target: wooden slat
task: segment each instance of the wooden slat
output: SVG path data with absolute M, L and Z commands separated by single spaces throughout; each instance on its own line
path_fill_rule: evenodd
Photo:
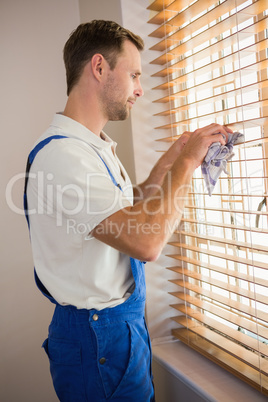
M 268 380 L 266 376 L 259 372 L 260 371 L 252 368 L 253 367 L 248 366 L 241 362 L 241 360 L 231 355 L 218 347 L 215 343 L 213 344 L 206 340 L 196 334 L 192 333 L 184 328 L 179 328 L 172 331 L 173 335 L 192 348 L 219 365 L 239 378 L 241 378 L 246 382 L 260 391 L 264 394 L 268 396 Z
M 225 281 L 221 281 L 214 278 L 210 276 L 203 275 L 191 270 L 183 269 L 182 272 L 183 276 L 186 276 L 196 280 L 210 285 L 226 291 L 240 296 L 263 304 L 268 305 L 268 296 L 262 295 L 255 291 L 251 291 L 243 288 L 237 285 L 232 285 Z M 181 286 L 181 280 L 173 279 L 168 281 L 172 283 Z
M 155 102 L 164 103 L 181 98 L 188 96 L 194 88 L 196 92 L 202 91 L 207 89 L 207 85 L 208 81 L 204 81 L 198 84 L 187 84 L 187 81 L 183 74 L 183 76 L 172 79 L 169 78 L 167 82 L 159 86 L 154 88 L 158 90 L 170 90 L 170 95 L 162 97 L 154 101 Z M 258 72 L 259 76 L 260 77 L 263 75 L 266 77 L 266 71 L 268 67 L 268 63 L 266 58 L 266 60 L 254 63 L 246 67 L 236 71 L 225 74 L 215 78 L 211 78 L 209 82 L 213 90 L 220 88 L 224 90 L 224 87 L 230 84 L 236 85 L 235 89 L 243 89 L 244 87 L 241 83 L 235 84 L 238 77 L 238 72 L 240 78 L 247 77 L 249 70 L 250 72 L 254 71 Z M 251 84 L 258 84 L 260 82 L 264 81 L 260 78 L 256 78 L 256 81 Z M 176 90 L 172 92 L 170 88 L 174 86 Z
M 228 115 L 235 114 L 237 115 L 235 124 L 244 124 L 247 122 L 260 122 L 268 117 L 268 100 L 258 102 L 254 102 L 245 106 L 241 106 L 232 108 L 228 108 L 224 110 L 215 112 L 203 113 L 205 114 L 195 117 L 182 119 L 166 125 L 156 127 L 156 129 L 172 129 L 177 128 L 188 125 L 192 123 L 197 122 L 202 124 L 203 120 L 207 122 L 211 118 L 211 122 L 215 122 L 219 118 L 224 119 L 223 125 L 228 125 L 229 127 L 229 122 Z M 247 112 L 254 108 L 257 110 L 262 110 L 262 116 L 254 119 L 251 118 L 247 118 Z M 240 116 L 245 116 L 241 122 L 237 121 Z
M 267 118 L 265 119 L 258 119 L 259 124 L 255 124 L 255 120 L 248 120 L 247 123 L 244 119 L 243 123 L 243 127 L 244 129 L 248 128 L 252 128 L 253 126 L 257 128 L 261 127 L 264 128 L 268 127 L 268 120 Z M 267 141 L 267 137 L 262 137 L 257 139 L 245 141 L 243 144 L 243 148 L 250 148 L 254 146 L 259 146 L 263 145 L 268 142 Z M 157 139 L 155 141 L 169 142 L 173 142 L 180 138 L 181 134 L 176 134 L 178 135 L 169 136 Z M 241 160 L 232 159 L 229 163 L 244 162 L 252 161 L 254 159 L 239 159 Z M 234 125 L 236 126 L 234 127 L 233 127 L 235 131 L 239 131 L 238 126 L 239 126 L 239 122 L 237 122 L 233 124 L 228 124 L 230 127 Z M 202 178 L 200 177 L 193 177 L 194 180 L 198 180 Z M 235 147 L 239 147 L 238 143 Z M 266 161 L 266 158 L 261 159 Z M 248 123 L 250 122 L 251 124 Z
M 204 81 L 198 85 L 189 87 L 189 84 L 187 89 L 179 90 L 169 95 L 155 100 L 154 103 L 169 103 L 169 108 L 172 112 L 176 113 L 178 108 L 177 109 L 177 105 L 170 104 L 170 102 L 179 101 L 185 99 L 190 93 L 191 89 L 195 88 L 196 91 L 203 91 L 207 86 L 208 81 Z M 214 79 L 211 79 L 209 84 L 212 89 L 217 88 L 224 87 L 231 82 L 235 82 L 236 78 L 235 79 L 236 72 L 232 72 L 225 75 L 223 75 Z M 249 91 L 254 90 L 254 87 L 261 90 L 267 88 L 267 84 L 266 80 L 263 82 L 258 82 L 252 83 L 252 86 L 243 87 L 235 88 L 233 92 L 241 91 L 245 88 L 245 91 Z M 268 58 L 267 60 L 252 64 L 249 68 L 258 71 L 258 72 L 260 77 L 262 73 L 266 74 L 266 70 L 268 67 Z M 218 95 L 210 96 L 211 102 L 218 99 Z M 223 98 L 228 95 L 228 92 L 226 90 L 221 94 Z M 243 104 L 235 109 L 240 110 L 244 105 Z M 247 105 L 247 107 L 253 107 L 254 103 Z M 206 99 L 201 99 L 198 102 L 206 101 Z M 263 114 L 259 117 L 263 118 L 266 114 Z M 160 112 L 155 115 L 158 115 L 164 114 Z M 244 73 L 247 73 L 247 69 L 246 67 Z M 218 114 L 225 111 L 219 111 Z M 200 117 L 195 117 L 192 119 L 196 119 Z M 181 78 L 176 80 L 177 83 Z M 180 83 L 179 86 L 184 87 Z M 265 98 L 265 94 L 263 97 Z M 196 104 L 199 105 L 199 103 Z
M 188 7 L 192 2 L 192 0 L 176 0 L 172 2 L 170 3 L 172 4 L 163 4 L 161 6 L 159 0 L 158 2 L 157 9 L 153 9 L 154 11 L 158 11 L 158 13 L 149 20 L 148 23 L 159 25 L 160 25 L 167 22 L 170 18 L 172 18 L 184 9 Z M 168 3 L 169 0 L 165 0 L 165 3 Z
M 239 66 L 235 68 L 235 64 L 237 64 L 242 55 L 246 55 L 247 52 L 252 53 L 256 53 L 266 49 L 267 47 L 268 40 L 265 39 L 261 41 L 245 48 L 241 54 L 240 51 L 234 52 L 229 55 L 224 56 L 214 61 L 207 62 L 205 65 L 192 69 L 187 73 L 185 69 L 180 61 L 162 69 L 152 75 L 152 77 L 169 77 L 169 81 L 176 79 L 178 83 L 178 76 L 179 78 L 179 82 L 183 83 L 196 76 L 196 74 L 201 75 L 207 74 L 219 69 L 223 69 L 226 65 L 231 64 L 233 65 L 232 73 L 241 69 Z M 251 62 L 243 66 L 243 69 L 251 68 Z M 262 61 L 268 59 L 264 53 Z M 209 79 L 214 78 L 212 73 Z M 223 71 L 221 75 L 225 75 Z M 174 77 L 171 75 L 175 75 Z
M 268 313 L 261 310 L 256 311 L 256 308 L 251 307 L 227 297 L 221 295 L 203 288 L 199 286 L 192 284 L 186 281 L 180 280 L 182 281 L 177 281 L 177 285 L 183 288 L 193 292 L 199 295 L 202 295 L 210 299 L 220 303 L 226 306 L 234 309 L 268 323 Z M 178 292 L 170 292 L 171 296 L 177 297 Z
M 225 103 L 230 99 L 232 99 L 239 95 L 241 95 L 241 91 L 243 91 L 243 95 L 248 94 L 254 91 L 256 94 L 259 90 L 259 100 L 264 100 L 266 95 L 262 91 L 267 90 L 268 84 L 268 80 L 264 80 L 249 85 L 245 85 L 235 89 L 231 90 L 226 90 L 219 94 L 215 95 L 208 96 L 204 98 L 201 98 L 195 101 L 188 101 L 186 96 L 177 96 L 177 92 L 175 98 L 173 98 L 173 95 L 163 97 L 159 100 L 155 100 L 154 103 L 169 103 L 169 109 L 163 111 L 158 113 L 154 114 L 154 116 L 171 116 L 176 113 L 190 109 L 197 106 L 198 107 L 205 106 L 220 101 Z M 176 100 L 176 107 L 171 107 L 170 102 Z
M 241 226 L 230 224 L 224 222 L 220 222 L 202 221 L 197 220 L 183 217 L 181 220 L 181 223 L 187 223 L 204 225 L 208 226 L 212 226 L 229 229 L 233 230 L 244 231 L 248 232 L 248 231 L 256 233 L 268 234 L 268 229 L 259 228 L 247 226 Z
M 251 93 L 256 94 L 259 90 L 259 101 L 263 101 L 267 99 L 268 95 L 265 94 L 268 86 L 268 79 L 263 85 L 259 83 L 257 84 L 250 85 L 246 88 L 239 88 L 231 91 L 227 91 L 221 94 L 212 96 L 195 101 L 187 101 L 187 96 L 186 98 L 182 97 L 177 98 L 176 101 L 176 107 L 172 107 L 171 101 L 172 103 L 174 100 L 167 101 L 168 97 L 162 98 L 166 101 L 157 103 L 169 103 L 170 109 L 165 110 L 158 113 L 154 114 L 154 116 L 163 116 L 170 117 L 171 122 L 174 114 L 180 115 L 184 112 L 192 111 L 192 108 L 209 107 L 214 104 L 221 102 L 222 111 L 225 110 L 225 111 L 229 109 L 225 107 L 227 103 L 230 99 L 232 100 L 241 93 L 241 89 L 246 93 Z M 181 103 L 181 107 L 177 105 L 179 103 Z M 247 106 L 246 102 L 243 106 Z
M 160 11 L 167 7 L 175 1 L 173 0 L 154 0 L 147 8 L 147 9 L 155 11 Z M 183 4 L 183 1 L 181 0 L 175 2 L 178 3 Z
M 216 42 L 211 44 L 205 48 L 197 51 L 189 55 L 185 56 L 183 52 L 183 43 L 177 46 L 171 50 L 166 52 L 162 55 L 150 62 L 150 64 L 162 65 L 175 59 L 180 59 L 181 67 L 184 68 L 212 55 L 215 53 L 219 53 L 228 47 L 232 46 L 233 44 L 237 43 L 237 33 L 234 33 L 229 36 L 223 38 L 219 35 Z M 267 29 L 268 22 L 266 17 L 261 18 L 257 21 L 256 21 L 247 27 L 239 31 L 239 37 L 240 51 L 247 47 L 246 41 L 247 37 L 249 39 L 253 36 L 251 35 L 256 35 L 260 36 L 260 33 Z M 242 38 L 245 45 L 242 45 L 241 40 Z
M 206 30 L 198 35 L 195 36 L 185 42 L 186 47 L 182 53 L 189 51 L 210 39 L 217 36 L 222 33 L 232 29 L 237 25 L 238 19 L 240 24 L 244 22 L 250 18 L 250 16 L 255 17 L 267 9 L 268 5 L 268 1 L 265 0 L 255 2 L 242 10 L 242 11 L 227 18 L 210 27 Z M 164 23 L 163 26 L 159 28 L 149 35 L 153 37 L 161 38 L 162 40 L 152 47 L 151 50 L 166 51 L 171 47 L 185 40 L 188 36 L 193 35 L 196 31 L 215 19 L 221 17 L 221 13 L 227 2 L 225 2 L 205 15 L 204 18 L 201 17 L 185 27 L 175 31 L 175 32 L 166 36 L 167 28 Z M 240 4 L 245 2 L 243 0 L 239 0 Z M 174 28 L 172 28 L 174 32 Z
M 184 37 L 191 35 L 205 26 L 210 22 L 217 20 L 220 22 L 221 17 L 226 14 L 237 5 L 240 5 L 246 2 L 243 0 L 230 0 L 224 2 L 207 12 L 202 15 L 198 18 L 191 22 L 190 21 L 194 15 L 194 8 L 195 10 L 195 14 L 199 6 L 200 12 L 206 10 L 203 2 L 203 7 L 199 4 L 194 4 L 190 7 L 185 9 L 185 11 L 181 12 L 165 24 L 164 24 L 151 33 L 149 36 L 157 38 L 162 38 L 165 36 L 172 37 L 173 40 L 175 36 L 177 41 L 176 31 L 183 25 L 187 25 L 180 30 L 184 30 Z M 229 27 L 231 28 L 231 24 L 236 25 L 236 21 L 235 23 L 230 17 L 225 19 L 229 21 Z M 245 7 L 247 13 L 251 13 L 254 11 L 248 7 Z M 259 14 L 258 10 L 262 7 L 254 7 L 255 13 L 253 14 Z M 242 20 L 243 10 L 239 11 L 240 16 L 239 20 Z M 224 32 L 219 27 L 218 33 Z M 241 22 L 249 18 L 247 15 Z M 197 15 L 200 13 L 197 11 Z
M 268 126 L 268 116 L 256 119 L 251 119 L 245 120 L 245 118 L 242 120 L 234 122 L 225 122 L 226 125 L 231 128 L 235 131 L 245 130 L 249 128 L 257 128 L 261 127 L 264 128 Z M 190 125 L 191 121 L 187 120 L 183 122 L 176 128 L 172 127 L 170 130 L 170 134 L 162 138 L 156 139 L 155 141 L 172 143 L 177 140 L 184 131 L 190 131 L 193 129 Z M 211 118 L 209 123 L 214 123 L 218 120 Z M 197 127 L 195 128 L 201 127 L 197 120 Z
M 211 211 L 223 212 L 237 214 L 253 215 L 255 216 L 259 215 L 268 216 L 268 212 L 266 211 L 256 211 L 246 210 L 244 209 L 242 210 L 230 208 L 208 207 L 204 206 L 198 206 L 186 204 L 184 207 L 185 208 L 194 210 Z M 238 178 L 232 177 L 232 179 L 238 179 L 242 180 L 243 178 Z M 252 179 L 249 177 L 245 177 L 244 179 Z M 257 178 L 258 177 L 252 177 L 253 180 Z M 264 178 L 262 177 L 261 177 L 259 178 Z
M 210 250 L 199 247 L 193 246 L 191 246 L 187 244 L 175 242 L 169 242 L 168 244 L 176 247 L 194 252 L 198 252 L 198 253 L 215 257 L 220 259 L 227 260 L 242 264 L 267 270 L 268 268 L 268 267 L 267 263 L 260 262 L 255 260 L 238 257 L 234 255 L 230 255 L 225 253 L 220 253 L 213 250 Z M 174 258 L 175 258 L 175 260 L 177 255 L 168 255 L 169 257 Z
M 225 73 L 223 70 L 226 65 L 233 65 L 233 69 L 232 72 L 238 71 L 241 66 L 239 63 L 241 62 L 241 54 L 243 58 L 244 57 L 251 53 L 259 53 L 267 49 L 268 45 L 268 39 L 264 39 L 251 45 L 246 47 L 242 50 L 240 49 L 236 52 L 220 57 L 213 61 L 209 60 L 201 66 L 199 65 L 195 68 L 193 64 L 191 68 L 188 73 L 181 60 L 168 66 L 154 74 L 153 76 L 158 77 L 169 77 L 169 81 L 175 79 L 179 76 L 182 83 L 187 81 L 192 78 L 194 78 L 197 74 L 200 76 L 206 74 L 211 73 L 210 78 L 214 77 L 213 76 L 213 71 L 220 69 L 223 76 Z M 243 63 L 243 70 L 251 66 L 252 62 L 248 62 L 248 64 Z M 262 56 L 258 61 L 259 62 L 267 60 L 266 54 Z M 174 74 L 177 75 L 174 77 L 170 77 Z M 234 68 L 236 64 L 238 67 Z
M 210 0 L 205 4 L 199 1 L 199 7 L 190 6 L 193 0 L 174 0 L 171 4 L 164 7 L 159 4 L 158 9 L 153 11 L 159 11 L 156 16 L 152 17 L 148 22 L 149 23 L 160 25 L 166 23 L 173 22 L 171 21 L 167 21 L 171 18 L 176 17 L 178 13 L 182 14 L 183 12 L 186 17 L 186 11 L 188 16 L 192 17 L 192 13 L 197 9 L 198 13 L 207 10 L 209 6 L 215 4 L 215 0 Z
M 163 23 L 163 19 L 166 22 L 173 17 L 174 17 L 175 13 L 176 14 L 178 13 L 174 11 L 165 10 L 163 10 L 161 11 L 150 19 L 150 20 L 147 22 L 153 24 L 160 25 Z
M 204 314 L 197 310 L 190 307 L 186 307 L 185 305 L 179 305 L 178 310 L 187 316 L 172 317 L 173 320 L 178 323 L 185 326 L 191 330 L 197 326 L 204 325 L 213 331 L 216 331 L 225 336 L 230 340 L 243 346 L 249 348 L 253 351 L 258 352 L 267 357 L 268 357 L 268 345 L 261 342 L 258 338 L 254 338 L 243 333 L 226 325 L 219 321 L 212 318 L 205 314 Z M 267 367 L 267 376 L 268 374 L 268 365 Z M 257 365 L 258 368 L 258 362 Z
M 262 337 L 268 339 L 268 327 L 264 327 L 263 325 L 259 324 L 255 321 L 246 318 L 241 316 L 235 312 L 230 311 L 225 308 L 221 308 L 214 304 L 189 295 L 181 291 L 177 296 L 180 300 L 195 306 L 205 311 L 207 311 L 214 315 L 231 323 L 250 332 Z M 185 306 L 181 304 L 172 304 L 171 307 L 181 312 L 182 305 L 185 309 Z
M 189 103 L 179 108 L 171 103 L 178 99 L 178 100 L 183 99 L 180 92 L 177 92 L 172 95 L 154 101 L 154 102 L 165 103 L 169 103 L 170 112 L 168 115 L 166 110 L 155 114 L 155 116 L 167 116 L 172 117 L 172 114 L 177 114 L 181 116 L 179 121 L 177 115 L 171 123 L 156 127 L 158 129 L 162 129 L 173 128 L 182 125 L 187 125 L 195 121 L 202 121 L 205 117 L 206 121 L 210 115 L 214 119 L 221 116 L 225 117 L 228 112 L 231 114 L 237 114 L 238 116 L 235 123 L 237 125 L 242 124 L 238 120 L 240 114 L 241 114 L 245 111 L 254 109 L 259 110 L 263 108 L 262 114 L 259 115 L 254 118 L 250 117 L 243 119 L 243 123 L 247 121 L 252 122 L 256 121 L 256 125 L 266 124 L 267 112 L 267 96 L 265 89 L 267 82 L 263 87 L 260 86 L 259 90 L 264 92 L 260 100 L 233 107 L 225 107 L 225 109 L 209 111 L 189 118 L 187 115 L 187 111 L 190 106 L 198 106 L 203 104 L 207 104 L 209 99 L 200 100 L 191 104 Z M 212 104 L 219 99 L 218 95 L 209 97 Z M 223 101 L 228 93 L 222 95 Z M 213 79 L 210 86 L 213 88 Z M 268 59 L 266 62 L 268 69 Z M 244 88 L 239 88 L 240 92 Z M 234 91 L 238 92 L 238 88 Z
M 164 35 L 158 34 L 165 32 L 165 34 L 169 34 L 176 29 L 185 23 L 190 21 L 194 15 L 197 15 L 207 11 L 209 7 L 215 4 L 215 0 L 206 0 L 206 2 L 195 2 L 194 4 L 190 5 L 192 1 L 191 0 L 187 0 L 182 3 L 181 1 L 174 2 L 170 7 L 166 7 L 165 10 L 160 11 L 157 15 L 150 20 L 149 23 L 158 24 L 158 25 L 165 24 L 167 27 L 166 33 L 163 27 L 158 28 L 152 36 L 161 37 Z M 225 6 L 226 11 L 229 11 L 229 7 Z M 205 23 L 200 20 L 199 25 Z M 229 2 L 225 0 L 225 5 Z M 218 11 L 215 15 L 219 15 Z
M 244 198 L 252 199 L 254 198 L 261 198 L 261 202 L 267 195 L 263 193 L 257 194 L 245 194 L 247 193 L 241 194 L 237 194 L 237 192 L 231 193 L 233 192 L 227 193 L 218 193 L 214 190 L 213 195 L 219 197 L 224 197 L 228 198 L 226 200 L 222 199 L 222 203 L 242 203 Z M 208 194 L 196 191 L 197 192 L 191 191 L 193 192 L 189 191 L 188 194 L 191 195 L 198 195 L 207 196 Z M 195 177 L 191 179 L 194 180 L 203 180 L 203 177 Z M 244 177 L 240 179 L 243 180 L 252 179 L 251 177 Z M 227 161 L 227 164 L 237 162 L 233 160 L 231 161 Z M 235 178 L 232 176 L 228 178 L 231 180 Z M 265 179 L 264 175 L 259 177 L 260 178 Z M 262 161 L 266 159 L 265 157 L 263 160 L 259 160 L 257 161 Z M 246 160 L 248 161 L 242 161 L 247 163 L 250 161 Z
M 263 245 L 260 245 L 249 243 L 238 241 L 232 239 L 222 238 L 219 237 L 202 235 L 197 233 L 189 232 L 181 230 L 179 234 L 183 236 L 187 236 L 207 242 L 219 243 L 221 247 L 221 245 L 227 245 L 236 247 L 240 249 L 246 249 L 250 251 L 267 253 L 268 255 L 268 247 Z M 268 263 L 267 265 L 267 270 L 268 268 Z
M 182 316 L 175 320 L 177 322 L 185 327 L 192 332 L 197 334 L 215 345 L 219 347 L 226 352 L 230 353 L 232 355 L 237 357 L 241 360 L 248 364 L 252 367 L 260 370 L 263 374 L 268 375 L 268 361 L 264 359 L 260 359 L 259 354 L 256 354 L 242 346 L 235 343 L 222 335 L 215 332 L 204 326 L 190 320 L 188 320 Z
M 193 265 L 197 267 L 207 269 L 211 271 L 216 272 L 235 278 L 239 280 L 247 281 L 247 282 L 262 286 L 267 286 L 268 289 L 268 280 L 262 279 L 264 278 L 257 277 L 234 270 L 230 269 L 229 269 L 211 264 L 198 260 L 184 256 L 183 255 L 179 256 L 178 257 L 178 254 L 176 259 L 184 263 Z M 178 273 L 182 275 L 184 274 L 184 268 L 175 266 L 177 267 L 167 267 L 167 269 L 171 270 Z

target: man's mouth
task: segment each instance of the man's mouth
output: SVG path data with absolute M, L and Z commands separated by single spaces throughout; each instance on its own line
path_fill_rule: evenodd
M 128 101 L 131 105 L 135 105 L 133 104 L 137 101 L 134 99 L 128 99 Z

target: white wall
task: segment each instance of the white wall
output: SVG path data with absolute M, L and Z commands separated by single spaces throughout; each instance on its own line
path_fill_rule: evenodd
M 22 401 L 52 402 L 57 400 L 52 385 L 49 373 L 48 362 L 41 345 L 47 334 L 47 329 L 54 307 L 40 294 L 35 285 L 33 275 L 33 266 L 28 231 L 22 209 L 23 179 L 16 180 L 16 176 L 24 172 L 28 153 L 33 143 L 48 126 L 54 113 L 63 109 L 66 99 L 65 69 L 62 59 L 62 49 L 70 33 L 79 23 L 96 18 L 109 19 L 122 23 L 121 4 L 120 0 L 11 0 L 0 0 L 0 28 L 1 70 L 0 80 L 1 146 L 1 266 L 0 296 L 1 300 L 0 315 L 1 328 L 0 335 L 0 400 L 5 402 Z M 122 123 L 107 124 L 106 131 L 119 143 L 118 154 L 130 173 L 131 178 L 135 182 L 135 174 L 130 120 Z M 6 201 L 5 190 L 15 180 L 8 193 Z
M 1 63 L 0 86 L 1 164 L 1 239 L 0 324 L 0 357 L 1 364 L 0 381 L 0 400 L 4 402 L 23 401 L 53 402 L 57 400 L 51 384 L 47 359 L 41 348 L 42 341 L 47 337 L 47 328 L 51 315 L 52 307 L 36 289 L 33 278 L 33 266 L 25 217 L 13 212 L 8 206 L 4 196 L 7 183 L 19 173 L 24 172 L 28 151 L 35 140 L 46 128 L 50 122 L 55 111 L 62 110 L 66 99 L 65 71 L 62 59 L 62 48 L 70 33 L 79 23 L 78 0 L 0 0 L 0 35 Z M 13 186 L 12 200 L 17 208 L 22 209 L 22 195 L 23 183 L 21 179 Z
M 0 28 L 1 68 L 0 82 L 1 144 L 1 246 L 0 318 L 1 322 L 0 341 L 1 370 L 0 375 L 0 400 L 5 402 L 22 401 L 52 402 L 57 400 L 51 383 L 47 359 L 41 347 L 42 341 L 46 338 L 53 307 L 39 292 L 34 284 L 33 273 L 33 266 L 26 222 L 22 212 L 22 202 L 23 180 L 16 180 L 6 202 L 5 189 L 17 175 L 24 172 L 28 152 L 33 143 L 48 126 L 54 113 L 63 109 L 66 99 L 65 71 L 62 59 L 62 51 L 64 44 L 70 33 L 79 23 L 96 18 L 113 19 L 142 36 L 145 41 L 146 49 L 142 56 L 143 68 L 142 82 L 146 95 L 133 107 L 131 119 L 124 122 L 107 124 L 106 132 L 119 143 L 118 152 L 120 158 L 128 170 L 133 181 L 141 181 L 147 176 L 154 162 L 160 156 L 153 150 L 163 149 L 163 145 L 153 140 L 162 135 L 153 129 L 155 122 L 150 115 L 158 110 L 157 104 L 152 107 L 152 100 L 156 95 L 149 89 L 157 83 L 149 77 L 156 67 L 148 64 L 152 57 L 147 48 L 154 42 L 147 38 L 147 33 L 153 28 L 146 23 L 150 15 L 146 8 L 150 1 L 134 0 L 0 0 Z M 166 271 L 159 264 L 147 264 L 148 312 L 150 332 L 153 338 L 168 336 L 171 323 L 168 319 L 167 305 L 165 301 L 167 289 Z M 131 129 L 135 135 L 132 139 Z M 135 161 L 133 155 L 133 146 L 135 153 Z M 14 209 L 20 210 L 19 214 Z
M 146 23 L 153 15 L 151 11 L 147 10 L 147 6 L 153 1 L 136 0 L 135 2 L 131 0 L 121 0 L 122 10 L 123 26 L 140 35 L 143 39 L 145 43 L 145 48 L 142 54 L 142 74 L 141 81 L 144 91 L 144 96 L 136 102 L 135 106 L 132 110 L 131 115 L 135 168 L 137 183 L 142 182 L 148 175 L 153 165 L 161 155 L 158 151 L 165 151 L 169 145 L 155 140 L 168 136 L 164 130 L 156 130 L 154 127 L 160 126 L 168 122 L 165 118 L 157 117 L 153 115 L 163 109 L 163 105 L 157 103 L 153 103 L 153 100 L 164 96 L 162 92 L 151 89 L 162 83 L 161 78 L 151 77 L 160 67 L 149 63 L 159 56 L 158 52 L 149 49 L 159 40 L 148 36 L 159 26 Z M 167 246 L 158 261 L 154 263 L 146 263 L 147 300 L 146 307 L 148 325 L 153 344 L 161 340 L 170 336 L 172 327 L 174 327 L 174 323 L 170 320 L 170 316 L 175 315 L 169 305 L 174 302 L 174 298 L 168 295 L 169 291 L 176 290 L 175 285 L 171 284 L 168 280 L 173 278 L 172 272 L 167 270 L 165 267 L 173 265 L 172 261 L 163 255 L 170 253 L 171 247 Z
M 130 118 L 124 121 L 108 122 L 104 129 L 104 130 L 113 140 L 117 142 L 117 153 L 119 158 L 125 167 L 129 175 L 132 182 L 135 183 L 136 181 L 135 169 L 133 151 L 133 147 L 131 125 L 131 120 Z M 116 22 L 122 26 L 122 8 L 129 2 L 124 0 L 121 6 L 121 0 L 79 0 L 80 14 L 81 22 L 86 22 L 95 19 L 111 20 Z

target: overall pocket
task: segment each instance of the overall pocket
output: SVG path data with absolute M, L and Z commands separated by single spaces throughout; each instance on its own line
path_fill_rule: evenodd
M 104 327 L 94 328 L 98 342 L 98 354 L 99 370 L 105 393 L 107 399 L 117 401 L 129 401 L 149 402 L 154 393 L 151 375 L 151 353 L 150 346 L 148 342 L 148 334 L 147 329 L 144 324 L 144 318 L 135 320 L 111 325 L 105 329 Z
M 131 332 L 127 322 L 120 322 L 112 325 L 96 327 L 94 329 L 97 341 L 97 349 L 98 369 L 106 398 L 110 398 L 116 390 L 124 377 L 128 367 L 131 355 Z
M 84 383 L 81 359 L 81 347 L 80 342 L 49 337 L 44 342 L 42 346 L 47 354 L 50 362 L 50 370 L 55 390 L 60 401 L 65 402 L 84 402 L 87 400 L 85 396 Z

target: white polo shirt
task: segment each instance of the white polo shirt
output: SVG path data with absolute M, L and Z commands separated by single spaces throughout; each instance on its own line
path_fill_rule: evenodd
M 68 136 L 68 138 L 52 140 L 38 152 L 31 166 L 27 192 L 31 240 L 35 269 L 40 280 L 60 305 L 73 305 L 78 308 L 101 309 L 118 305 L 125 301 L 131 294 L 135 285 L 131 270 L 129 257 L 89 235 L 93 228 L 106 218 L 122 208 L 133 204 L 133 192 L 131 183 L 127 173 L 115 154 L 116 145 L 104 132 L 101 139 L 78 122 L 60 114 L 56 114 L 50 127 L 35 144 L 52 135 Z M 116 181 L 121 186 L 122 191 L 114 184 L 101 157 L 107 165 Z M 122 228 L 112 227 L 115 237 Z

